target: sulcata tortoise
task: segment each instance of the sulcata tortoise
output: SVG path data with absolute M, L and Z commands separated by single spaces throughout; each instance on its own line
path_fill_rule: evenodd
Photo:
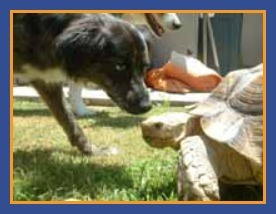
M 262 152 L 263 136 L 263 88 L 262 83 L 263 69 L 263 65 L 261 64 L 255 67 L 230 72 L 204 102 L 196 104 L 196 107 L 189 111 L 189 113 L 166 113 L 159 116 L 153 116 L 142 122 L 141 126 L 144 139 L 151 146 L 161 148 L 169 146 L 179 151 L 178 180 L 178 193 L 181 200 L 220 200 L 221 183 L 234 186 L 239 185 L 262 186 L 263 178 Z

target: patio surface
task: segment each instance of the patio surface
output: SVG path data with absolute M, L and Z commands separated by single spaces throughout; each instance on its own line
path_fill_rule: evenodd
M 152 102 L 157 103 L 170 102 L 170 105 L 175 106 L 182 106 L 192 104 L 197 102 L 201 102 L 209 96 L 209 93 L 194 93 L 178 94 L 168 93 L 150 90 L 150 98 Z M 93 90 L 83 89 L 82 93 L 82 97 L 88 102 L 88 104 L 94 105 L 107 106 L 113 106 L 114 104 L 104 91 L 100 90 Z M 13 96 L 19 98 L 32 98 L 37 99 L 38 95 L 36 91 L 31 87 L 27 86 L 17 86 L 13 87 Z M 68 95 L 68 87 L 64 87 L 64 91 L 66 98 Z

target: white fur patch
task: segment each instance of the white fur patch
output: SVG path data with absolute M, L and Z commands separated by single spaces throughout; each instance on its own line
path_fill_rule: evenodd
M 67 81 L 68 77 L 65 71 L 58 67 L 49 69 L 41 70 L 35 67 L 30 64 L 26 64 L 21 67 L 20 73 L 16 73 L 16 71 L 14 76 L 17 78 L 22 79 L 26 81 L 39 80 L 37 79 L 42 80 L 47 83 L 55 83 Z

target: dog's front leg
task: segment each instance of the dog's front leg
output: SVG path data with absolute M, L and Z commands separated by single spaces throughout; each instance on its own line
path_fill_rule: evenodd
M 42 81 L 33 81 L 32 84 L 51 111 L 58 122 L 62 127 L 66 133 L 70 142 L 73 146 L 77 146 L 79 150 L 83 153 L 88 155 L 93 154 L 92 147 L 89 143 L 82 130 L 79 126 L 75 120 L 73 113 L 66 107 L 66 102 L 63 93 L 61 84 L 49 84 Z

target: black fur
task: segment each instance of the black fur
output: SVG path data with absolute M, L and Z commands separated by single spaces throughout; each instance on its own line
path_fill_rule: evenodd
M 143 79 L 143 74 L 149 62 L 148 56 L 148 52 L 145 40 L 138 30 L 131 25 L 110 15 L 104 14 L 14 14 L 14 70 L 15 76 L 19 75 L 29 79 L 46 103 L 54 115 L 65 131 L 72 145 L 78 146 L 80 150 L 86 153 L 93 153 L 82 131 L 76 123 L 72 114 L 65 106 L 62 91 L 62 80 L 58 80 L 46 79 L 45 74 L 54 68 L 60 68 L 65 80 L 69 79 L 82 83 L 87 86 L 91 83 L 95 83 L 102 87 L 118 106 L 130 113 L 135 114 L 144 113 L 150 110 L 151 106 L 146 88 Z M 33 71 L 29 74 L 30 68 L 30 65 Z M 24 67 L 27 63 L 29 67 Z

